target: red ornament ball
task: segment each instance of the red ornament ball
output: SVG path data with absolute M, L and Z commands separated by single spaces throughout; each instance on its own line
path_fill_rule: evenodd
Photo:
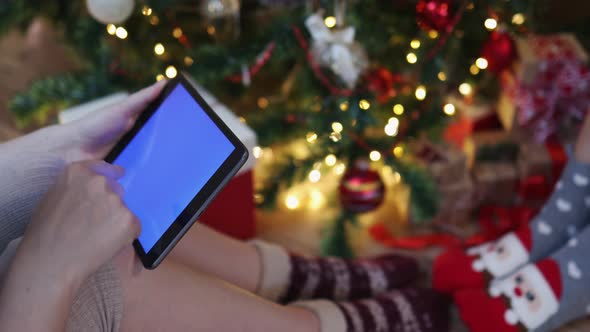
M 438 32 L 447 31 L 451 26 L 454 14 L 453 12 L 455 8 L 453 0 L 419 0 L 416 6 L 416 16 L 417 22 L 420 28 L 426 31 L 434 30 Z
M 514 41 L 509 33 L 503 32 L 493 31 L 484 44 L 480 55 L 488 61 L 488 70 L 493 73 L 498 74 L 511 66 L 517 57 L 517 54 Z
M 384 201 L 385 188 L 384 184 L 378 172 L 369 169 L 367 160 L 357 161 L 352 167 L 347 170 L 340 181 L 339 190 L 339 196 L 342 207 L 349 212 L 358 213 L 368 212 L 377 208 Z
M 400 75 L 393 74 L 389 69 L 383 67 L 379 67 L 371 71 L 367 75 L 367 84 L 368 90 L 375 94 L 379 102 L 383 104 L 389 101 L 389 100 L 397 95 L 397 92 L 394 88 L 394 84 L 399 83 L 400 81 Z

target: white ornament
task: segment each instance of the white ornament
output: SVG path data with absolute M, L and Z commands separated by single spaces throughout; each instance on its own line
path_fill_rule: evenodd
M 576 185 L 581 187 L 586 186 L 589 184 L 589 178 L 578 173 L 575 173 L 573 176 L 573 180 Z
M 577 238 L 573 238 L 568 241 L 568 245 L 571 247 L 576 247 L 578 245 L 578 241 Z
M 563 199 L 559 198 L 556 202 L 557 208 L 562 212 L 569 212 L 572 210 L 572 206 L 571 203 Z
M 571 278 L 578 280 L 582 278 L 582 271 L 581 271 L 576 263 L 572 261 L 568 262 L 568 273 Z
M 515 312 L 509 309 L 505 311 L 504 317 L 505 321 L 510 325 L 514 326 L 515 325 L 517 324 L 519 320 L 518 317 Z
M 207 0 L 205 1 L 201 1 L 201 11 L 206 17 L 211 18 L 218 18 L 238 15 L 240 10 L 240 0 Z
M 544 221 L 540 221 L 538 224 L 537 228 L 540 234 L 545 235 L 550 235 L 552 232 L 552 227 L 549 225 Z
M 105 24 L 118 24 L 122 23 L 131 15 L 135 5 L 134 0 L 87 0 L 86 2 L 88 10 L 91 16 L 98 21 Z

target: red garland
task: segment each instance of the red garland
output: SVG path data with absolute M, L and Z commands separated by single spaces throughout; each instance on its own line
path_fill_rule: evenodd
M 276 43 L 273 41 L 268 44 L 262 53 L 258 56 L 254 65 L 248 69 L 249 76 L 252 77 L 256 75 L 269 61 L 276 46 Z M 243 80 L 243 75 L 239 74 L 226 77 L 226 79 L 232 82 L 237 83 L 241 83 Z

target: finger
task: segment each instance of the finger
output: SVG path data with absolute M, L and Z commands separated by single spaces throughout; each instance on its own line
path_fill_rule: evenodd
M 122 185 L 115 180 L 111 179 L 108 179 L 107 181 L 107 185 L 109 189 L 120 197 L 124 197 L 125 190 Z
M 129 116 L 133 116 L 144 110 L 146 106 L 158 96 L 163 88 L 166 84 L 168 80 L 161 80 L 131 95 L 120 107 L 119 111 L 120 111 Z
M 97 174 L 102 175 L 110 179 L 118 179 L 124 176 L 125 172 L 124 168 L 118 165 L 111 164 L 104 161 L 88 161 L 88 168 Z

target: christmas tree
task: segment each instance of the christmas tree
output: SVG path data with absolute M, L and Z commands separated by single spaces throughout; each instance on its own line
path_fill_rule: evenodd
M 511 66 L 516 56 L 514 37 L 523 34 L 551 31 L 541 18 L 549 7 L 542 1 L 512 0 L 404 0 L 398 1 L 308 0 L 176 0 L 172 1 L 104 0 L 40 2 L 17 0 L 0 4 L 0 31 L 7 31 L 15 26 L 26 27 L 38 15 L 48 17 L 63 29 L 65 40 L 82 64 L 78 71 L 37 81 L 27 91 L 13 98 L 10 108 L 21 126 L 29 126 L 57 109 L 87 101 L 121 89 L 133 90 L 165 77 L 173 78 L 182 70 L 232 106 L 258 133 L 260 146 L 252 152 L 257 156 L 272 152 L 271 147 L 297 140 L 304 141 L 305 151 L 288 151 L 274 160 L 264 185 L 254 197 L 260 207 L 271 207 L 277 204 L 278 193 L 304 181 L 317 182 L 327 170 L 334 170 L 342 177 L 338 190 L 343 212 L 325 238 L 324 251 L 329 254 L 352 255 L 346 244 L 346 222 L 353 222 L 358 214 L 372 210 L 382 202 L 384 191 L 380 171 L 387 169 L 411 188 L 411 219 L 416 222 L 428 221 L 436 214 L 438 199 L 436 186 L 419 162 L 411 142 L 422 139 L 438 140 L 442 131 L 455 114 L 457 106 L 448 98 L 455 95 L 466 100 L 495 100 L 498 93 L 498 75 Z M 299 197 L 288 195 L 284 202 L 288 208 L 298 208 Z

